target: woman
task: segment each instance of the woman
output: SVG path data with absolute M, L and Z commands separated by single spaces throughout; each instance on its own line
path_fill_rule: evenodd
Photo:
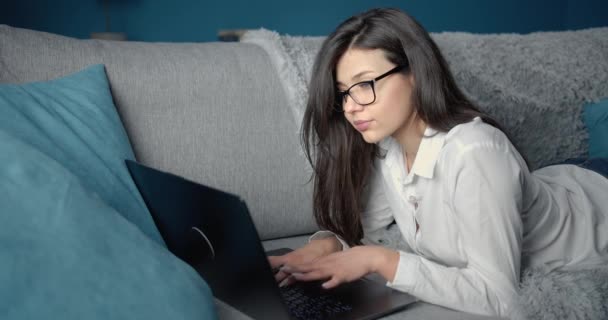
M 295 281 L 324 280 L 323 286 L 328 289 L 376 271 L 385 278 L 389 287 L 408 292 L 422 300 L 455 309 L 480 314 L 506 316 L 513 312 L 522 263 L 525 267 L 544 266 L 550 269 L 593 266 L 608 261 L 607 209 L 608 179 L 597 172 L 574 165 L 555 165 L 530 173 L 525 161 L 496 122 L 476 108 L 458 88 L 441 53 L 426 31 L 406 13 L 391 9 L 375 9 L 346 20 L 325 40 L 315 62 L 303 126 L 304 148 L 314 168 L 314 215 L 323 231 L 315 234 L 307 245 L 284 256 L 268 257 L 272 266 L 280 269 L 275 278 L 283 284 Z M 408 248 L 400 252 L 381 246 L 360 245 L 363 238 L 385 228 L 394 221 L 397 225 Z

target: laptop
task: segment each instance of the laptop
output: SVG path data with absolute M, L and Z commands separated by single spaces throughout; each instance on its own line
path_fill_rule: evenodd
M 404 308 L 416 300 L 413 296 L 387 287 L 384 282 L 368 277 L 330 289 L 323 289 L 320 282 L 300 282 L 279 288 L 267 259 L 267 255 L 283 254 L 292 249 L 285 248 L 275 252 L 265 252 L 245 202 L 238 196 L 184 179 L 178 176 L 151 168 L 127 159 L 126 165 L 150 212 L 159 231 L 169 250 L 176 256 L 190 265 L 204 278 L 216 297 L 254 319 L 293 319 L 304 320 L 325 319 L 360 320 L 375 319 Z

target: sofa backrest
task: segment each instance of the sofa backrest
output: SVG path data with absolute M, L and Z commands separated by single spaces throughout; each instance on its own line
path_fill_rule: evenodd
M 309 233 L 316 229 L 311 211 L 311 199 L 310 168 L 302 153 L 297 133 L 301 124 L 295 122 L 286 104 L 287 100 L 276 73 L 266 53 L 256 45 L 239 43 L 149 43 L 75 39 L 52 34 L 0 25 L 0 83 L 20 83 L 53 79 L 79 70 L 89 65 L 100 63 L 105 65 L 115 103 L 126 129 L 138 160 L 145 164 L 180 175 L 192 180 L 240 195 L 247 203 L 262 238 L 267 239 Z

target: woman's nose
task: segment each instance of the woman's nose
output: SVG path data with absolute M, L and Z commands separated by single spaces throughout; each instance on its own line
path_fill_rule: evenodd
M 357 103 L 350 95 L 346 95 L 343 104 L 343 108 L 344 112 L 354 112 L 359 111 L 363 109 L 363 106 Z

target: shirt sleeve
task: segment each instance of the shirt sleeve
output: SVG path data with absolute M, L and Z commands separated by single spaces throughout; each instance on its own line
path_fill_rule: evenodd
M 507 142 L 505 146 L 482 143 L 470 148 L 464 148 L 455 153 L 452 161 L 447 165 L 445 190 L 450 196 L 449 207 L 458 222 L 459 238 L 459 246 L 468 263 L 460 268 L 446 266 L 413 254 L 401 252 L 396 274 L 390 286 L 410 293 L 422 300 L 454 309 L 473 313 L 500 316 L 510 316 L 515 312 L 520 266 L 522 231 L 521 211 L 523 182 L 522 173 L 526 169 L 522 159 Z

